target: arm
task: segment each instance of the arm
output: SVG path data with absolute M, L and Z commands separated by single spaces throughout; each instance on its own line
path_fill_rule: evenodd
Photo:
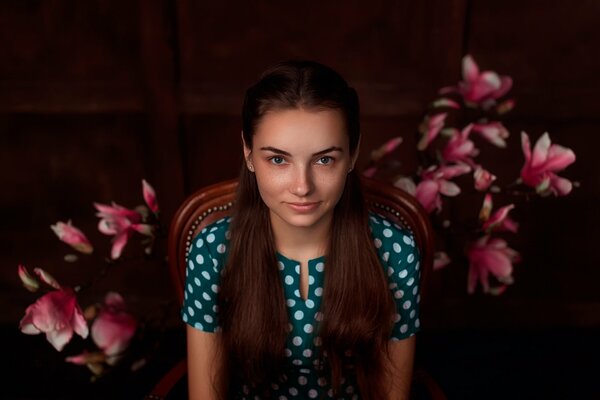
M 406 339 L 390 341 L 388 346 L 389 352 L 389 360 L 385 359 L 387 363 L 386 367 L 389 371 L 387 385 L 389 391 L 388 400 L 405 400 L 409 399 L 412 378 L 415 347 L 415 335 Z
M 187 349 L 188 371 L 188 378 L 189 400 L 215 400 L 219 398 L 216 388 L 221 385 L 216 379 L 221 366 L 218 337 L 218 333 L 211 333 L 202 331 L 191 326 L 187 325 Z

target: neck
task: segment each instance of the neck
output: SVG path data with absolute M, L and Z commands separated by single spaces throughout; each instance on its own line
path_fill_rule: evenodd
M 310 259 L 319 257 L 325 254 L 327 250 L 329 242 L 332 219 L 332 213 L 326 215 L 314 225 L 307 227 L 300 227 L 292 226 L 288 224 L 276 215 L 272 213 L 270 215 L 276 249 L 285 256 L 297 259 Z

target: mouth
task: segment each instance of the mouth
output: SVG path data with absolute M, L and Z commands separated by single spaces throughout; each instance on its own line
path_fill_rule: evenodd
M 318 202 L 304 202 L 300 203 L 287 203 L 288 206 L 294 210 L 300 212 L 307 212 L 312 211 L 317 208 L 320 203 Z

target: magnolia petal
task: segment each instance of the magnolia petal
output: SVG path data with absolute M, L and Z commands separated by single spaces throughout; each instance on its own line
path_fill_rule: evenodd
M 510 218 L 508 216 L 503 222 L 501 225 L 501 230 L 508 231 L 515 233 L 519 232 L 518 231 L 519 224 Z
M 436 200 L 439 196 L 439 185 L 436 181 L 430 180 L 423 180 L 418 184 L 416 189 L 415 196 L 417 199 L 426 210 L 427 212 L 431 212 L 436 206 Z
M 548 157 L 548 153 L 551 143 L 548 133 L 546 132 L 538 139 L 534 147 L 531 162 L 531 167 L 534 168 L 538 167 L 544 164 Z
M 482 221 L 487 221 L 489 218 L 493 205 L 491 193 L 490 195 L 489 193 L 485 195 L 483 204 L 479 214 L 479 220 Z
M 471 55 L 468 54 L 463 57 L 462 62 L 462 75 L 464 80 L 468 82 L 474 81 L 478 78 L 479 74 L 479 68 Z
M 140 233 L 147 236 L 153 236 L 153 226 L 148 224 L 133 224 L 132 223 L 131 228 Z
M 461 164 L 457 164 L 449 166 L 444 166 L 439 169 L 439 178 L 450 179 L 462 175 L 471 171 L 471 167 L 468 165 L 460 163 Z
M 107 356 L 111 356 L 122 352 L 127 347 L 137 328 L 137 321 L 129 314 L 123 311 L 116 311 L 106 307 L 101 313 L 92 326 L 91 335 L 94 342 L 100 348 L 104 351 Z
M 484 71 L 479 77 L 482 84 L 482 88 L 487 86 L 487 90 L 493 90 L 494 92 L 501 88 L 502 83 L 502 79 L 500 77 L 496 72 L 492 71 Z
M 512 78 L 508 76 L 502 76 L 501 79 L 501 83 L 499 88 L 494 94 L 494 98 L 499 98 L 503 96 L 512 88 L 513 82 Z
M 146 203 L 152 212 L 156 214 L 159 210 L 155 191 L 153 187 L 144 179 L 142 180 L 143 190 L 143 196 Z
M 39 282 L 28 273 L 24 265 L 19 264 L 18 267 L 18 272 L 19 278 L 20 278 L 23 285 L 28 291 L 33 292 L 37 291 L 39 288 Z
M 72 319 L 71 323 L 75 332 L 80 336 L 85 339 L 89 334 L 89 328 L 86 320 L 79 306 L 77 305 L 74 310 Z
M 502 148 L 506 148 L 506 143 L 505 139 L 509 136 L 509 132 L 502 124 L 498 122 L 483 124 L 478 124 L 474 125 L 473 130 L 481 135 L 485 139 L 489 142 L 498 147 Z
M 482 257 L 485 261 L 485 266 L 486 264 L 488 270 L 493 273 L 497 277 L 505 277 L 511 275 L 513 267 L 511 262 L 508 256 L 502 252 L 491 250 L 483 251 Z
M 448 107 L 456 109 L 460 109 L 460 105 L 456 102 L 455 101 L 448 98 L 442 98 L 435 100 L 432 104 L 434 108 L 443 107 Z
M 521 140 L 522 150 L 524 154 L 526 162 L 528 162 L 531 158 L 531 154 L 530 141 L 528 136 L 526 132 L 522 131 L 521 134 Z
M 472 82 L 469 88 L 464 94 L 466 100 L 473 103 L 479 103 L 491 97 L 494 92 L 499 88 L 500 84 L 500 80 L 497 74 L 487 71 L 482 73 L 476 81 Z
M 379 160 L 386 155 L 387 155 L 394 151 L 403 141 L 402 137 L 396 137 L 387 141 L 377 149 L 371 152 L 371 159 L 374 163 Z
M 61 289 L 61 287 L 57 280 L 51 275 L 46 271 L 41 268 L 34 268 L 34 272 L 43 282 L 56 289 Z
M 574 153 L 571 149 L 558 145 L 551 145 L 548 152 L 548 157 L 543 169 L 547 171 L 558 171 L 563 169 L 574 162 L 576 158 Z
M 485 222 L 483 226 L 483 230 L 491 230 L 496 228 L 502 224 L 507 217 L 510 210 L 514 209 L 514 204 L 509 204 L 509 205 L 502 207 L 495 212 L 490 219 Z
M 54 330 L 46 332 L 46 338 L 53 346 L 57 351 L 61 351 L 64 347 L 71 339 L 73 335 L 73 330 L 71 326 L 66 326 L 62 329 L 58 330 Z
M 93 252 L 93 248 L 91 244 L 83 232 L 74 226 L 72 224 L 70 220 L 66 223 L 60 222 L 60 221 L 55 224 L 50 226 L 60 240 L 69 245 L 78 251 L 86 254 L 90 254 Z
M 397 187 L 414 196 L 416 192 L 416 186 L 414 182 L 411 178 L 407 177 L 401 177 L 394 182 L 394 186 Z
M 25 334 L 32 335 L 41 333 L 41 331 L 34 325 L 33 320 L 33 306 L 35 305 L 31 305 L 26 309 L 25 316 L 20 320 L 19 328 L 21 332 Z
M 417 150 L 425 150 L 430 143 L 436 138 L 440 131 L 444 126 L 444 121 L 448 114 L 446 113 L 439 113 L 434 115 L 425 117 L 425 119 L 421 125 L 420 130 L 423 134 L 417 146 Z
M 130 221 L 135 223 L 141 221 L 142 217 L 141 215 L 133 210 L 128 209 L 113 202 L 111 206 L 99 203 L 93 203 L 97 210 L 99 211 L 96 215 L 101 218 L 106 219 L 126 219 Z
M 445 180 L 440 179 L 439 181 L 438 179 L 439 187 L 439 192 L 447 196 L 452 197 L 456 196 L 461 193 L 461 190 L 459 186 L 453 182 Z
M 554 174 L 550 174 L 550 185 L 551 189 L 555 195 L 559 196 L 563 196 L 569 194 L 572 190 L 573 185 L 571 181 L 565 178 L 560 177 Z
M 75 296 L 69 288 L 68 290 L 58 290 L 52 291 L 39 298 L 31 307 L 31 312 L 33 316 L 33 324 L 40 330 L 45 332 L 62 329 L 70 323 L 72 317 L 73 309 L 75 302 Z
M 98 230 L 102 233 L 106 235 L 116 235 L 118 232 L 117 228 L 116 230 L 116 225 L 111 223 L 109 220 L 105 219 L 101 219 L 98 224 Z
M 127 243 L 131 234 L 131 230 L 127 229 L 119 233 L 115 236 L 111 250 L 111 258 L 114 260 L 118 259 L 121 256 L 123 249 Z
M 474 172 L 474 185 L 476 190 L 480 191 L 484 191 L 488 189 L 492 182 L 496 180 L 496 176 L 492 174 L 488 171 L 484 169 L 479 165 Z
M 125 303 L 123 298 L 119 293 L 115 292 L 109 292 L 105 295 L 104 304 L 107 306 L 112 307 L 112 308 L 121 310 L 125 308 Z

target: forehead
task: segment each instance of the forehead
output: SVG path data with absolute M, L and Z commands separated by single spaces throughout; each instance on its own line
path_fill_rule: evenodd
M 342 147 L 348 146 L 348 137 L 342 113 L 338 110 L 331 109 L 317 110 L 295 109 L 269 111 L 262 118 L 256 129 L 252 144 L 262 146 L 266 145 L 279 148 L 290 152 L 306 150 L 320 150 L 325 147 L 336 145 Z

